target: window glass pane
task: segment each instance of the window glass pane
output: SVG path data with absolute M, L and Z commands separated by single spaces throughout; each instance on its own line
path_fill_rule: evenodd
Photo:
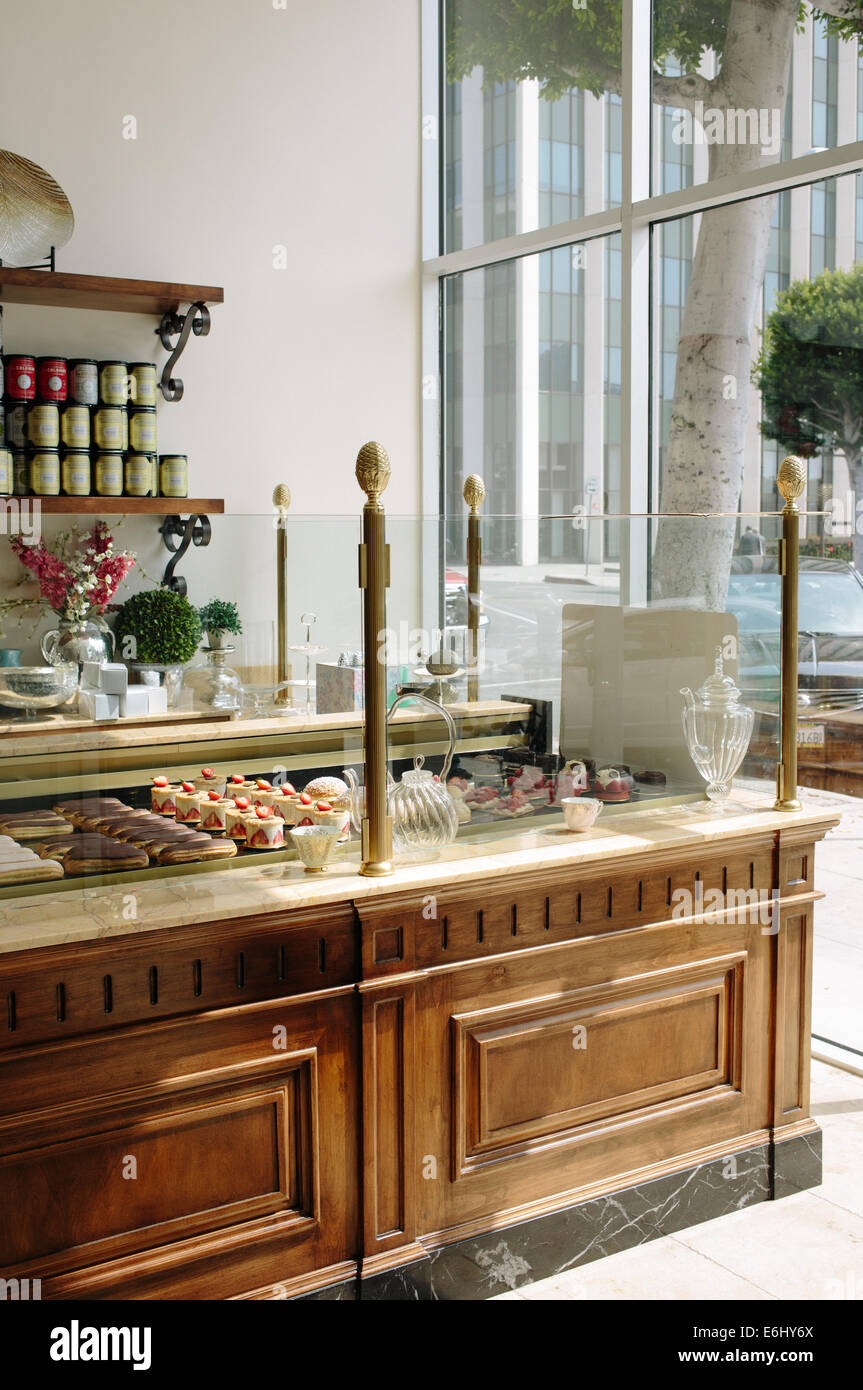
M 459 519 L 463 514 L 462 487 L 467 473 L 481 473 L 489 494 L 483 511 L 495 519 L 485 534 L 485 560 L 494 565 L 528 565 L 550 561 L 595 565 L 601 575 L 603 565 L 618 563 L 618 536 L 600 523 L 591 528 L 591 553 L 585 549 L 588 528 L 573 526 L 571 518 L 602 514 L 610 497 L 619 498 L 620 384 L 620 243 L 616 235 L 445 279 L 445 371 L 444 394 L 445 488 L 447 515 Z
M 859 108 L 858 43 L 829 33 L 826 20 L 814 17 L 811 5 L 803 6 L 804 17 L 798 28 L 796 7 L 778 4 L 765 11 L 763 22 L 728 32 L 727 15 L 743 11 L 718 4 L 678 6 L 666 0 L 653 0 L 653 59 L 654 85 L 652 187 L 655 193 L 671 192 L 715 178 L 857 139 Z
M 444 0 L 445 42 L 443 251 L 475 246 L 494 239 L 568 221 L 620 200 L 620 54 L 621 6 L 613 0 L 591 0 L 590 4 L 551 3 L 530 6 L 503 0 Z

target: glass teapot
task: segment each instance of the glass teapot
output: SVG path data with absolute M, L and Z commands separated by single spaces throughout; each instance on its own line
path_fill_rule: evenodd
M 690 755 L 699 773 L 707 782 L 707 797 L 714 802 L 724 802 L 730 793 L 731 782 L 746 753 L 754 725 L 754 710 L 740 704 L 740 692 L 731 677 L 724 674 L 721 647 L 716 647 L 714 670 L 695 695 L 689 687 L 679 691 L 684 699 L 683 726 Z
M 409 700 L 428 706 L 443 717 L 448 729 L 449 745 L 439 777 L 424 767 L 424 756 L 419 754 L 414 760 L 414 767 L 406 771 L 397 783 L 388 771 L 388 813 L 392 820 L 394 850 L 405 853 L 437 850 L 451 843 L 456 837 L 459 822 L 456 806 L 447 789 L 446 782 L 451 767 L 456 737 L 455 725 L 448 710 L 424 692 L 422 687 L 403 686 L 388 710 L 388 722 L 402 702 Z M 365 793 L 352 768 L 345 768 L 343 774 L 351 788 L 351 819 L 355 830 L 360 831 L 365 808 Z

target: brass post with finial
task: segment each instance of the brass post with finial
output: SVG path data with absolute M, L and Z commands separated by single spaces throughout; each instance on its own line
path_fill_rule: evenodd
M 470 474 L 464 482 L 463 497 L 469 508 L 467 539 L 467 628 L 466 655 L 468 674 L 467 696 L 469 701 L 476 702 L 479 698 L 480 573 L 482 550 L 479 509 L 486 495 L 485 483 L 478 474 Z
M 287 608 L 288 558 L 287 516 L 291 501 L 291 492 L 286 484 L 277 484 L 273 491 L 272 499 L 276 520 L 277 546 L 276 564 L 277 578 L 277 661 L 276 682 L 279 686 L 291 680 L 291 670 L 288 653 L 288 619 Z M 275 696 L 275 703 L 286 703 L 290 692 L 282 689 Z
M 387 453 L 381 444 L 372 441 L 361 448 L 356 461 L 356 478 L 367 499 L 363 509 L 362 541 L 359 547 L 359 585 L 363 593 L 365 773 L 365 812 L 362 822 L 362 859 L 360 873 L 367 876 L 384 876 L 392 874 L 392 823 L 387 810 L 387 781 L 388 747 L 387 742 L 386 591 L 390 582 L 390 555 L 385 533 L 385 515 L 380 499 L 392 473 Z
M 774 809 L 789 811 L 801 810 L 801 803 L 797 796 L 798 630 L 799 514 L 797 500 L 805 489 L 807 478 L 806 463 L 798 457 L 788 455 L 779 466 L 776 484 L 785 501 L 782 516 L 782 535 L 779 551 L 779 570 L 781 577 L 781 687 L 780 713 L 781 735 L 781 759 L 777 771 L 777 796 Z

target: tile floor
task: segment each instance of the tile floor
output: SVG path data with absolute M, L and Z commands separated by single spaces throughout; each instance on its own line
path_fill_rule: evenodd
M 824 1179 L 819 1188 L 774 1202 L 763 1203 L 503 1295 L 498 1299 L 565 1300 L 863 1300 L 863 1078 L 815 1061 L 812 1067 L 812 1114 L 823 1129 Z

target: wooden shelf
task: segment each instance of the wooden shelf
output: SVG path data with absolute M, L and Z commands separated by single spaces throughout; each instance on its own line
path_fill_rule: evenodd
M 219 287 L 128 279 L 15 268 L 0 266 L 0 302 L 144 314 L 158 317 L 192 303 L 220 304 L 224 302 L 224 290 Z
M 39 501 L 43 514 L 90 515 L 149 515 L 164 516 L 198 514 L 203 515 L 224 515 L 224 499 L 190 497 L 176 498 L 154 497 L 143 498 L 131 497 L 91 497 L 56 496 L 21 498 L 20 501 Z

